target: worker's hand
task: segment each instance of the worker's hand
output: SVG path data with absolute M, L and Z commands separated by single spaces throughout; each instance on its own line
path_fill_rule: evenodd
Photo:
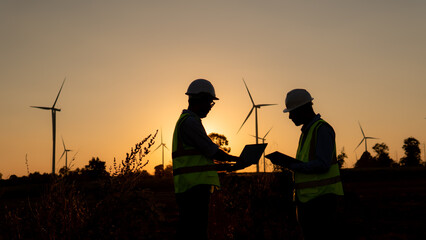
M 278 158 L 271 158 L 269 159 L 274 165 L 278 165 L 284 167 L 285 167 L 284 164 L 285 166 L 285 162 Z
M 240 157 L 240 160 L 236 163 L 231 165 L 231 167 L 229 168 L 231 171 L 235 171 L 244 169 L 252 165 L 253 164 L 248 163 L 242 159 Z
M 279 160 L 275 159 L 274 160 L 270 159 L 273 164 L 276 165 L 277 165 L 286 169 L 290 170 L 294 170 L 295 167 L 294 167 L 296 163 L 293 163 Z
M 235 165 L 237 164 L 230 164 L 227 163 L 223 164 L 216 164 L 216 170 L 219 171 L 223 171 L 232 172 L 238 170 L 239 170 L 237 166 Z
M 239 157 L 231 155 L 228 155 L 227 157 L 227 161 L 229 162 L 233 162 L 237 163 L 242 161 L 243 160 Z
M 214 159 L 218 161 L 223 163 L 227 162 L 231 162 L 235 163 L 238 162 L 242 158 L 234 156 L 227 153 L 222 150 L 219 149 L 213 156 L 213 160 Z
M 289 168 L 289 165 L 291 165 L 291 162 L 290 161 L 286 161 L 285 159 L 277 157 L 272 157 L 268 159 L 275 165 L 277 165 L 285 168 Z

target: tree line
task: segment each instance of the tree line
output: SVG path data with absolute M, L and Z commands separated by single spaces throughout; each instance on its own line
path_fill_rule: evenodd
M 404 150 L 405 156 L 399 159 L 392 159 L 389 154 L 389 147 L 384 143 L 376 143 L 372 148 L 375 153 L 375 156 L 373 156 L 367 151 L 364 152 L 355 164 L 354 168 L 375 168 L 398 167 L 422 167 L 426 166 L 426 162 L 422 162 L 421 157 L 420 142 L 413 137 L 408 137 L 410 138 L 405 139 L 402 148 Z M 343 148 L 341 152 L 337 157 L 339 165 L 342 167 L 347 156 Z
M 375 153 L 374 157 L 367 151 L 364 152 L 355 164 L 354 168 L 372 168 L 395 167 L 419 167 L 426 166 L 426 162 L 422 162 L 421 157 L 420 143 L 415 137 L 406 138 L 402 147 L 406 155 L 398 160 L 392 159 L 389 154 L 389 148 L 384 142 L 375 144 L 372 148 Z M 102 161 L 97 157 L 93 157 L 85 167 L 72 170 L 66 167 L 60 168 L 58 176 L 78 176 L 84 178 L 94 179 L 106 177 L 114 175 L 112 167 L 109 173 L 106 168 L 106 162 Z M 140 174 L 146 177 L 171 177 L 173 169 L 171 165 L 164 166 L 161 164 L 154 167 L 154 175 L 149 174 L 146 170 L 141 169 Z M 216 133 L 210 133 L 209 136 L 215 144 L 219 145 L 219 148 L 229 153 L 231 149 L 226 136 Z M 23 177 L 23 179 L 38 180 L 48 178 L 52 175 L 47 173 L 41 175 L 39 172 L 35 172 Z M 343 167 L 345 163 L 345 159 L 348 157 L 343 148 L 337 157 L 339 167 Z M 130 161 L 130 159 L 136 157 L 131 154 L 138 149 L 139 152 L 138 145 L 136 145 L 127 156 L 125 161 Z M 11 175 L 8 179 L 15 181 L 19 178 L 15 175 Z M 121 169 L 121 171 L 128 171 L 131 164 L 127 164 L 126 169 Z M 114 161 L 114 169 L 117 168 L 115 159 Z M 3 175 L 0 172 L 0 178 L 1 180 Z M 119 170 L 115 169 L 115 173 Z

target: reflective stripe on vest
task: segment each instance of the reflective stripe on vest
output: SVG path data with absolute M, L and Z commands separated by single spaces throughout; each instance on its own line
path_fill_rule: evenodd
M 197 166 L 183 167 L 173 170 L 173 176 L 176 176 L 182 174 L 198 172 L 211 171 L 217 171 L 216 166 L 214 165 L 200 165 L 202 166 Z
M 343 195 L 343 188 L 341 182 L 339 170 L 337 162 L 335 145 L 334 144 L 333 157 L 330 168 L 326 173 L 316 174 L 306 174 L 295 171 L 295 183 L 297 196 L 300 202 L 306 202 L 314 198 L 327 193 L 331 193 L 339 195 Z M 296 159 L 300 160 L 303 162 L 307 162 L 315 158 L 316 151 L 317 135 L 318 128 L 323 124 L 328 124 L 324 120 L 320 119 L 313 124 L 308 131 L 302 134 L 299 143 Z
M 310 188 L 323 186 L 333 184 L 339 182 L 341 182 L 341 180 L 340 176 L 336 176 L 334 177 L 333 177 L 316 181 L 304 182 L 300 183 L 296 183 L 295 185 L 297 189 Z

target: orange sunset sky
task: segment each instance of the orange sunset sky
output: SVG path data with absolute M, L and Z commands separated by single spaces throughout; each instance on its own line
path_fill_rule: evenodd
M 61 156 L 63 149 L 61 136 L 71 151 L 69 159 L 76 153 L 74 167 L 84 167 L 92 157 L 98 157 L 110 167 L 114 158 L 121 161 L 133 145 L 158 129 L 163 129 L 163 141 L 170 150 L 174 125 L 182 109 L 187 108 L 187 98 L 184 94 L 190 82 L 197 78 L 206 78 L 214 84 L 219 100 L 203 123 L 208 133 L 215 132 L 226 135 L 230 143 L 231 154 L 238 155 L 245 144 L 254 143 L 254 113 L 237 135 L 238 130 L 252 106 L 242 80 L 244 78 L 256 103 L 275 103 L 279 105 L 262 108 L 259 112 L 259 135 L 263 136 L 269 129 L 267 153 L 279 151 L 295 157 L 300 130 L 283 114 L 285 94 L 293 88 L 306 88 L 314 98 L 314 109 L 336 129 L 338 153 L 344 147 L 348 157 L 345 167 L 352 167 L 364 150 L 364 144 L 354 151 L 362 138 L 358 120 L 367 135 L 381 139 L 368 141 L 368 149 L 374 156 L 372 148 L 375 143 L 387 143 L 392 159 L 403 157 L 403 140 L 411 136 L 421 141 L 422 159 L 426 132 L 426 1 L 251 1 L 113 1 L 109 0 L 35 1 L 0 1 L 0 133 L 0 171 L 6 179 L 12 174 L 27 175 L 26 154 L 28 158 L 29 172 L 51 173 L 52 126 L 50 113 L 29 106 L 52 106 L 64 77 L 66 81 L 56 107 L 63 109 L 57 115 L 57 160 Z M 147 156 L 150 162 L 145 169 L 152 173 L 153 167 L 161 163 L 161 149 Z M 171 163 L 171 152 L 166 150 L 166 164 Z M 57 170 L 64 165 L 64 159 L 57 163 Z M 155 147 L 160 143 L 159 133 Z

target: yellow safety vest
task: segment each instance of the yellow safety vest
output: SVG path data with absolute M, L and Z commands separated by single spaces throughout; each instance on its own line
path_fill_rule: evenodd
M 182 193 L 197 185 L 204 184 L 209 185 L 220 186 L 218 174 L 213 159 L 207 157 L 198 150 L 191 146 L 184 144 L 179 133 L 182 122 L 191 114 L 187 113 L 182 113 L 176 124 L 173 137 L 172 151 L 173 169 L 174 183 L 175 193 Z
M 294 178 L 295 178 L 296 196 L 300 202 L 306 202 L 319 196 L 329 193 L 340 195 L 344 195 L 341 181 L 339 168 L 337 163 L 336 152 L 336 146 L 334 145 L 333 157 L 331 166 L 327 172 L 318 174 L 308 174 L 295 171 Z M 323 124 L 328 124 L 324 120 L 320 119 L 311 126 L 306 135 L 302 133 L 299 142 L 296 158 L 297 159 L 303 162 L 307 162 L 315 158 L 318 128 Z

